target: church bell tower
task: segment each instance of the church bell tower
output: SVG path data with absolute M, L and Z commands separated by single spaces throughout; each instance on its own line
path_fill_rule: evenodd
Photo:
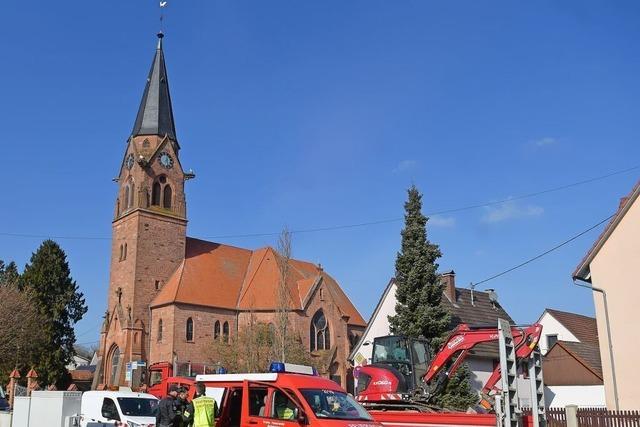
M 149 305 L 160 290 L 185 257 L 186 228 L 187 224 L 184 182 L 194 177 L 193 173 L 185 173 L 181 165 L 179 154 L 180 146 L 177 140 L 163 49 L 163 34 L 159 33 L 156 49 L 132 132 L 128 140 L 117 178 L 118 189 L 112 225 L 112 240 L 108 305 L 102 330 L 99 353 L 101 359 L 98 383 L 114 386 L 125 384 L 126 362 L 148 360 L 150 341 L 150 318 Z

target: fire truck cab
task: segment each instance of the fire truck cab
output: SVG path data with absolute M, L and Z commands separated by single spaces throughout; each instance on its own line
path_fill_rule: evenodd
M 313 368 L 299 365 L 280 363 L 272 363 L 269 373 L 200 375 L 195 380 L 206 385 L 206 394 L 216 400 L 219 408 L 216 420 L 216 427 L 298 427 L 302 426 L 321 427 L 383 427 L 380 423 L 374 421 L 367 411 L 350 396 L 337 384 L 329 379 L 318 376 Z

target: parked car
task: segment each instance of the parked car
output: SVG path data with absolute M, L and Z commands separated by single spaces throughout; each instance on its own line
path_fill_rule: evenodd
M 110 391 L 89 391 L 82 394 L 81 409 L 81 427 L 95 426 L 98 423 L 104 423 L 113 426 L 115 421 L 120 425 L 147 427 L 155 424 L 158 400 L 155 396 L 145 393 Z
M 0 385 L 0 411 L 8 411 L 10 410 L 10 406 L 7 399 L 3 388 Z

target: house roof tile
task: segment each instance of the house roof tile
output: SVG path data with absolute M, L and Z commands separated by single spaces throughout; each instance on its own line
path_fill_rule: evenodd
M 580 342 L 585 343 L 598 344 L 598 338 L 597 323 L 595 318 L 583 315 L 547 308 L 545 311 L 551 315 L 571 332 Z
M 453 302 L 444 294 L 441 302 L 451 311 L 451 322 L 450 329 L 455 328 L 458 324 L 465 323 L 471 325 L 484 325 L 492 327 L 496 327 L 498 318 L 506 320 L 512 324 L 516 324 L 510 316 L 498 302 L 493 303 L 489 298 L 489 292 L 473 290 L 473 304 L 471 301 L 471 290 L 463 288 L 456 288 L 456 301 Z M 481 357 L 495 358 L 499 358 L 498 343 L 491 342 L 478 345 L 472 350 L 471 354 Z

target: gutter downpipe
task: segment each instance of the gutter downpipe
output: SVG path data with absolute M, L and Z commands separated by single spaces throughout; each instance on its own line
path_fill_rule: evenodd
M 607 333 L 609 348 L 609 355 L 611 363 L 612 379 L 613 385 L 615 408 L 617 412 L 619 409 L 619 402 L 614 358 L 609 318 L 607 299 L 606 293 L 603 289 L 595 287 L 590 283 L 578 277 L 573 277 L 573 283 L 576 285 L 602 294 L 603 298 L 605 316 L 605 320 Z M 589 283 L 589 285 L 576 282 L 579 280 L 585 283 Z

